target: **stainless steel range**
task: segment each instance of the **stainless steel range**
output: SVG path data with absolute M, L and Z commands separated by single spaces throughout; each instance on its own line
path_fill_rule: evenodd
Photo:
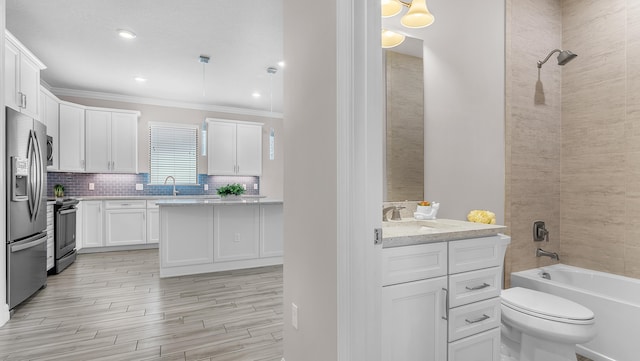
M 55 231 L 54 240 L 55 245 L 54 249 L 55 257 L 55 264 L 51 271 L 56 274 L 59 273 L 75 261 L 76 257 L 76 216 L 77 208 L 75 207 L 80 201 L 70 198 L 66 198 L 61 201 L 57 201 L 54 206 L 54 227 Z

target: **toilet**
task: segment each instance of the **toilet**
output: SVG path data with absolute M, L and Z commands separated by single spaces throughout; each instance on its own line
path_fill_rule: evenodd
M 576 361 L 575 346 L 589 341 L 595 337 L 596 331 L 594 313 L 589 309 L 575 302 L 553 295 L 525 288 L 515 287 L 501 291 L 501 309 L 502 317 L 501 334 L 502 338 L 501 353 L 501 361 Z

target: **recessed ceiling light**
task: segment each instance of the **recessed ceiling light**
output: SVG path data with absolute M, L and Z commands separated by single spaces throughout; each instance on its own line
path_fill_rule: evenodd
M 137 76 L 139 77 L 135 77 L 134 80 L 137 82 L 142 83 L 147 81 L 147 79 L 143 77 Z
M 252 97 L 256 98 L 260 98 L 261 96 L 261 94 L 257 92 L 253 92 L 255 93 L 252 93 Z
M 279 61 L 278 64 L 279 67 L 283 68 L 285 66 L 285 62 L 283 61 Z
M 123 29 L 118 29 L 117 32 L 120 37 L 127 39 L 132 39 L 136 38 L 137 35 L 131 31 Z

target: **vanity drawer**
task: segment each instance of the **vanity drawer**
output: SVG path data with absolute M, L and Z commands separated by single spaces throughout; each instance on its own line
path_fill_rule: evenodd
M 383 286 L 442 276 L 447 274 L 447 242 L 434 243 L 410 246 L 389 248 L 383 249 L 382 272 Z
M 114 200 L 112 201 L 105 201 L 105 209 L 120 209 L 139 208 L 146 209 L 146 200 Z
M 448 361 L 474 361 L 478 360 L 487 361 L 500 361 L 500 345 L 501 341 L 500 328 L 494 328 L 494 329 L 478 334 L 450 343 L 448 347 Z
M 493 267 L 491 268 L 467 272 L 457 274 L 449 276 L 449 297 L 450 307 L 456 307 L 475 302 L 499 296 L 501 291 L 502 267 Z
M 479 333 L 499 326 L 501 321 L 500 302 L 500 297 L 491 299 L 451 309 L 449 313 L 449 340 L 450 342 Z
M 503 265 L 503 253 L 500 247 L 505 247 L 511 239 L 507 236 L 501 235 L 487 237 L 475 238 L 449 242 L 449 274 L 464 272 Z

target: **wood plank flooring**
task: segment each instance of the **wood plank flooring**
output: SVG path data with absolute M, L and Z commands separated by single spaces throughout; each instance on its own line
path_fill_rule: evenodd
M 221 361 L 280 361 L 282 356 L 282 266 L 278 266 L 159 279 L 158 250 L 141 250 L 78 255 L 77 261 L 59 275 L 49 276 L 48 286 L 18 308 L 10 321 L 0 329 L 0 360 L 24 360 L 107 361 L 142 360 L 185 361 L 198 360 Z

